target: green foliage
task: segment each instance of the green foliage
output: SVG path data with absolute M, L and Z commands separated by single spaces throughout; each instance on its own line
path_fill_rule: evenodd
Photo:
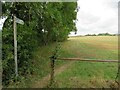
M 98 36 L 112 36 L 112 34 L 106 33 L 99 33 Z
M 32 53 L 38 46 L 39 45 L 44 45 L 57 41 L 62 41 L 66 40 L 70 31 L 77 30 L 75 29 L 75 25 L 72 21 L 76 19 L 76 14 L 75 10 L 77 6 L 77 4 L 75 3 L 67 3 L 63 2 L 55 3 L 48 3 L 44 2 L 38 3 L 28 3 L 16 2 L 14 3 L 7 3 L 3 4 L 3 15 L 9 16 L 8 17 L 8 18 L 4 25 L 2 37 L 3 39 L 3 45 L 2 50 L 3 50 L 2 54 L 3 68 L 3 83 L 4 85 L 9 84 L 9 83 L 14 76 L 14 67 L 15 69 L 14 60 L 14 53 L 13 26 L 13 15 L 16 15 L 16 17 L 22 19 L 25 23 L 25 25 L 18 25 L 17 23 L 17 38 L 18 48 L 17 46 L 18 52 L 18 63 L 19 75 L 25 76 L 28 74 L 33 73 L 33 71 L 31 67 L 33 63 L 32 56 L 33 58 L 33 53 Z
M 88 35 L 84 35 L 87 36 L 96 36 L 96 34 L 86 34 Z
M 59 56 L 59 52 L 61 48 L 60 44 L 59 42 L 56 46 L 55 50 L 53 52 L 52 56 L 50 58 L 53 60 L 57 59 Z
M 117 36 L 117 34 L 113 34 L 105 33 L 99 33 L 98 35 L 94 34 L 88 34 L 84 36 Z
M 25 75 L 31 71 L 30 68 L 29 68 L 33 61 L 30 59 L 32 59 L 32 55 L 33 49 L 34 51 L 38 44 L 37 43 L 37 41 L 36 32 L 31 28 L 33 27 L 29 27 L 25 25 L 23 26 L 18 26 L 17 33 L 18 35 L 17 36 L 18 48 L 17 46 L 18 52 L 18 63 L 19 71 L 19 75 Z M 3 33 L 3 52 L 2 50 L 3 58 L 2 56 L 3 64 L 3 82 L 6 83 L 8 83 L 5 81 L 7 81 L 14 77 L 14 67 L 15 69 L 14 62 L 14 49 L 13 40 L 14 42 L 13 37 L 13 32 L 12 28 L 11 30 L 4 28 Z
M 61 2 L 59 3 L 42 3 L 42 7 L 43 7 L 41 11 L 41 17 L 40 17 L 38 22 L 39 22 L 38 24 L 42 23 L 40 24 L 42 25 L 38 25 L 38 32 L 41 34 L 38 34 L 42 37 L 43 37 L 41 41 L 43 41 L 45 43 L 53 42 L 57 40 L 59 41 L 63 41 L 66 40 L 68 35 L 70 31 L 76 30 L 75 25 L 73 22 L 73 20 L 77 19 L 76 18 L 76 14 L 75 10 L 77 5 L 75 4 L 77 3 L 69 3 Z M 42 32 L 42 29 L 44 29 L 44 32 Z
M 8 80 L 12 78 L 13 76 L 14 68 L 14 64 L 13 57 L 14 59 L 13 52 L 13 37 L 12 39 L 13 35 L 12 30 L 4 28 L 2 36 L 3 38 L 2 37 L 3 41 L 2 45 L 3 43 L 2 52 L 2 59 L 3 63 L 2 61 L 3 67 L 3 73 L 2 78 L 3 76 L 3 83 L 5 79 L 6 83 L 8 83 Z

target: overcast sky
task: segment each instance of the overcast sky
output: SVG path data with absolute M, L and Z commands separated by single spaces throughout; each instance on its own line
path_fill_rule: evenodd
M 77 35 L 93 34 L 104 33 L 108 32 L 109 33 L 118 33 L 118 1 L 120 0 L 78 0 L 78 6 L 80 6 L 80 9 L 78 13 L 77 12 L 77 17 L 78 21 L 76 25 L 77 27 Z M 74 31 L 73 33 L 70 35 L 74 35 Z
M 1 31 L 4 23 L 7 18 L 7 17 L 2 18 L 1 16 L 0 18 L 0 31 Z
M 80 9 L 78 13 L 77 12 L 77 17 L 78 21 L 76 25 L 77 29 L 77 35 L 83 35 L 90 34 L 107 33 L 105 32 L 112 33 L 118 33 L 118 1 L 120 1 L 120 0 L 78 0 L 78 6 L 80 6 Z M 74 32 L 70 35 L 75 35 Z M 0 21 L 0 26 L 1 26 L 1 22 Z M 1 30 L 1 27 L 0 28 Z

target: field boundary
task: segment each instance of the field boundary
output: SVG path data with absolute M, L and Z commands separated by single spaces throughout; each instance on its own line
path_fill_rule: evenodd
M 73 61 L 72 60 L 80 61 L 84 61 L 87 62 L 85 61 L 90 62 L 120 62 L 117 60 L 108 60 L 96 59 L 89 59 L 77 58 L 57 58 L 57 60 L 69 60 Z
M 68 61 L 66 60 L 71 61 L 76 61 L 89 62 L 98 62 L 96 63 L 100 62 L 111 63 L 120 63 L 118 60 L 110 60 L 96 59 L 91 59 L 77 58 L 58 58 L 52 57 L 51 59 L 50 57 L 51 63 L 51 69 L 50 82 L 50 86 L 52 86 L 54 82 L 54 68 L 55 64 L 54 66 L 55 62 L 56 61 L 61 60 L 65 60 Z

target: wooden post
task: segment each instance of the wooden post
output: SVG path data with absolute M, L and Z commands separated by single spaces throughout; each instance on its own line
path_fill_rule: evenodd
M 51 60 L 51 75 L 50 80 L 51 78 L 50 82 L 50 86 L 53 84 L 54 80 L 54 63 L 55 61 L 52 57 Z
M 17 28 L 16 24 L 17 26 L 16 21 L 16 16 L 14 16 L 14 27 L 13 25 L 14 29 L 14 54 L 15 66 L 15 70 L 16 78 L 18 75 L 18 69 L 17 56 Z

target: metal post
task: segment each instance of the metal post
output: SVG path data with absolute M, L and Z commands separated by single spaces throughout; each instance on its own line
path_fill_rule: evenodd
M 18 69 L 17 56 L 17 31 L 16 20 L 16 16 L 14 16 L 14 53 L 15 65 L 15 70 L 16 78 L 18 75 Z

